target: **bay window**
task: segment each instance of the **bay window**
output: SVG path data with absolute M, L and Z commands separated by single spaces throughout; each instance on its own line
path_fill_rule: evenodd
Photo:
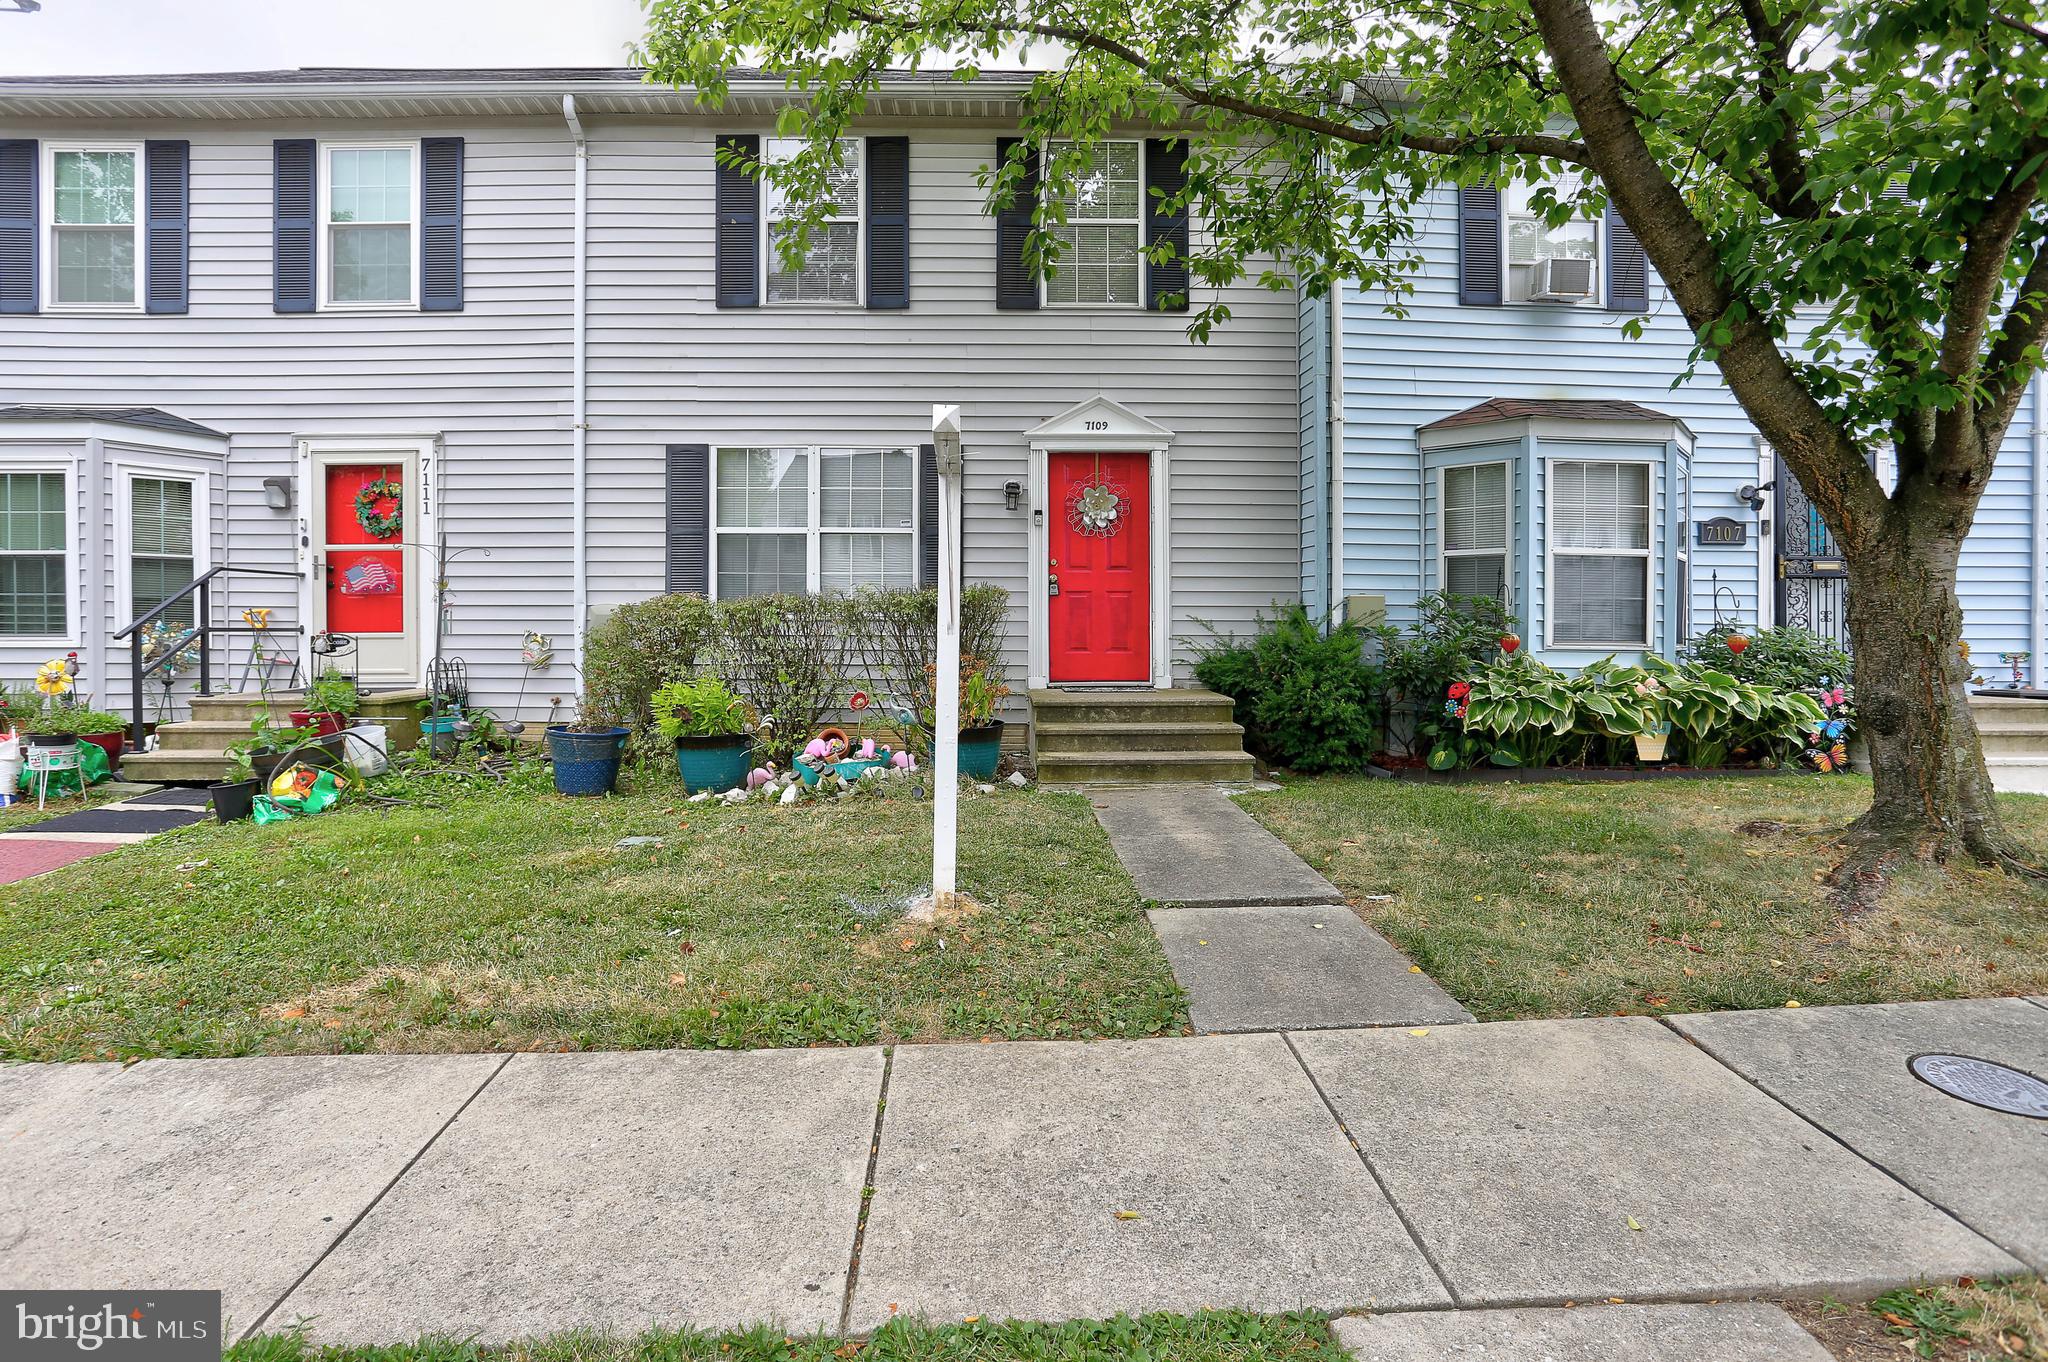
M 0 475 L 0 636 L 59 639 L 67 636 L 69 602 L 67 480 L 62 472 L 9 472 Z
M 1440 538 L 1440 589 L 1456 595 L 1506 599 L 1509 525 L 1509 468 L 1505 462 L 1445 467 L 1440 474 L 1441 533 Z
M 910 587 L 916 582 L 916 455 L 907 448 L 778 447 L 724 448 L 713 450 L 713 574 L 715 594 L 721 599 L 760 594 L 852 590 L 867 586 Z
M 49 163 L 49 296 L 55 308 L 128 309 L 140 306 L 143 253 L 138 246 L 138 212 L 141 201 L 141 156 L 138 144 L 115 146 L 52 146 Z
M 372 145 L 322 145 L 327 172 L 320 177 L 325 268 L 322 274 L 326 307 L 409 307 L 416 304 L 417 176 L 415 172 L 415 143 Z
M 1053 274 L 1043 283 L 1047 305 L 1080 305 L 1143 306 L 1141 254 L 1143 234 L 1143 143 L 1134 141 L 1103 141 L 1081 153 L 1088 161 L 1064 197 L 1053 201 L 1053 220 L 1046 233 L 1061 244 Z M 1072 143 L 1053 141 L 1049 149 L 1054 161 L 1076 154 Z
M 857 305 L 861 299 L 862 139 L 847 139 L 840 143 L 841 164 L 828 174 L 827 218 L 812 229 L 803 263 L 796 269 L 787 268 L 780 250 L 791 229 L 780 221 L 784 206 L 781 193 L 773 183 L 764 181 L 766 246 L 764 256 L 766 275 L 765 299 L 770 304 L 817 303 Z M 764 156 L 771 163 L 788 161 L 802 144 L 792 139 L 769 139 Z
M 1560 647 L 1648 647 L 1651 532 L 1651 472 L 1648 463 L 1560 460 L 1549 463 L 1549 569 L 1547 590 L 1550 645 Z

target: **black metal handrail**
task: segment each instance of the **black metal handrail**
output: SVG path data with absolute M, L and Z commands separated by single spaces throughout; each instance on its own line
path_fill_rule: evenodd
M 260 575 L 294 578 L 305 576 L 299 569 L 223 566 L 210 569 L 111 636 L 116 640 L 126 637 L 131 640 L 131 685 L 132 717 L 131 740 L 138 751 L 144 742 L 145 704 L 143 685 L 146 676 L 169 665 L 194 639 L 198 639 L 200 674 L 197 695 L 211 695 L 211 658 L 209 645 L 212 635 L 269 632 L 269 628 L 243 624 L 213 624 L 211 609 L 211 581 L 222 575 Z M 153 660 L 145 661 L 143 630 L 179 602 L 197 594 L 195 624 Z M 303 626 L 294 624 L 286 632 L 303 633 Z

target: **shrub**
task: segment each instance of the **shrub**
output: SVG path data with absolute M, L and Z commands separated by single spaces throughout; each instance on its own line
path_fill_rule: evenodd
M 929 757 L 936 711 L 938 593 L 935 589 L 889 590 L 866 588 L 843 599 L 848 625 L 850 663 L 863 688 L 873 693 L 889 720 L 902 728 L 905 741 L 919 757 Z M 1002 587 L 978 583 L 964 588 L 961 603 L 961 680 L 964 688 L 978 675 L 983 694 L 993 703 L 1008 694 L 1002 675 L 1002 658 L 1008 627 L 1008 594 Z
M 698 596 L 673 593 L 618 606 L 593 625 L 586 634 L 583 653 L 580 717 L 584 722 L 628 728 L 633 733 L 629 749 L 641 757 L 655 757 L 661 748 L 652 728 L 651 698 L 663 685 L 695 675 L 716 634 L 717 605 Z
M 1717 624 L 1680 646 L 1678 661 L 1703 666 L 1741 680 L 1785 690 L 1816 692 L 1848 682 L 1852 669 L 1852 658 L 1832 639 L 1795 626 L 1783 626 L 1749 633 L 1733 625 Z M 1738 655 L 1727 648 L 1728 637 L 1741 632 L 1748 638 L 1748 646 Z
M 660 736 L 672 742 L 685 737 L 737 736 L 745 732 L 749 717 L 744 702 L 717 676 L 706 674 L 689 681 L 675 681 L 661 687 L 651 698 L 651 707 Z
M 718 635 L 710 664 L 759 715 L 763 728 L 758 743 L 773 759 L 786 761 L 848 696 L 845 601 L 841 596 L 763 595 L 717 604 Z
M 1501 639 L 1515 632 L 1517 620 L 1496 598 L 1432 592 L 1418 599 L 1416 623 L 1404 629 L 1389 625 L 1377 625 L 1369 632 L 1380 647 L 1389 699 L 1410 706 L 1414 725 L 1412 751 L 1431 752 L 1448 735 L 1460 731 L 1442 712 L 1447 688 L 1501 654 Z
M 1250 749 L 1270 763 L 1308 773 L 1363 770 L 1378 748 L 1384 714 L 1383 675 L 1364 658 L 1365 635 L 1348 623 L 1323 634 L 1299 603 L 1287 607 L 1276 617 L 1260 616 L 1257 635 L 1247 641 L 1220 637 L 1199 656 L 1194 674 L 1207 687 L 1232 697 L 1237 721 L 1244 726 Z

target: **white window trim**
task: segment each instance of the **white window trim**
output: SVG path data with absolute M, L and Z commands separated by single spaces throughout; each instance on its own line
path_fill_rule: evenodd
M 1581 310 L 1605 310 L 1608 260 L 1608 241 L 1604 215 L 1594 214 L 1585 219 L 1593 230 L 1594 249 L 1593 290 L 1587 298 L 1574 302 L 1514 298 L 1511 294 L 1514 266 L 1510 261 L 1512 221 L 1529 215 L 1512 213 L 1510 206 L 1513 192 L 1512 185 L 1503 185 L 1500 199 L 1501 267 L 1500 294 L 1502 305 L 1526 308 Z M 1535 182 L 1519 182 L 1533 186 Z
M 357 313 L 418 311 L 420 307 L 421 249 L 421 140 L 394 139 L 390 140 L 318 141 L 316 173 L 317 184 L 315 270 L 318 277 L 318 310 Z M 336 301 L 332 296 L 332 273 L 334 266 L 333 236 L 331 219 L 332 153 L 339 151 L 385 150 L 407 149 L 411 157 L 411 173 L 408 177 L 410 228 L 410 264 L 407 272 L 408 298 L 404 300 Z
M 113 464 L 116 487 L 115 529 L 115 614 L 125 623 L 133 618 L 133 496 L 135 480 L 144 478 L 167 481 L 184 481 L 193 484 L 192 501 L 193 569 L 194 579 L 211 569 L 211 481 L 208 472 L 175 465 L 122 460 Z
M 711 446 L 709 486 L 710 554 L 707 577 L 707 599 L 718 600 L 719 542 L 723 536 L 806 536 L 806 595 L 822 593 L 822 536 L 826 534 L 885 534 L 907 538 L 911 544 L 912 588 L 916 587 L 922 550 L 921 479 L 918 466 L 919 446 L 915 442 L 898 445 L 872 444 L 795 445 L 765 440 L 756 443 L 736 442 Z M 911 458 L 911 524 L 908 529 L 823 527 L 821 515 L 823 454 L 830 449 L 863 452 L 907 452 Z M 806 456 L 806 527 L 723 527 L 718 520 L 718 468 L 722 452 L 779 448 L 803 452 Z
M 1146 257 L 1145 224 L 1149 190 L 1144 138 L 1102 138 L 1098 145 L 1125 143 L 1135 147 L 1137 155 L 1138 183 L 1138 210 L 1131 221 L 1138 231 L 1138 276 L 1137 297 L 1129 304 L 1084 300 L 1056 302 L 1048 297 L 1048 281 L 1041 272 L 1038 281 L 1040 304 L 1043 309 L 1063 311 L 1095 311 L 1119 314 L 1129 311 L 1146 311 L 1147 305 L 1149 262 Z M 1063 225 L 1125 225 L 1126 219 L 1092 219 L 1080 224 L 1070 222 Z M 1052 142 L 1065 139 L 1048 139 L 1040 144 L 1041 164 L 1047 164 L 1052 154 Z
M 43 307 L 50 312 L 98 314 L 141 313 L 145 307 L 146 246 L 144 229 L 146 215 L 144 149 L 141 141 L 109 140 L 45 141 L 41 166 L 40 243 Z M 134 277 L 131 303 L 59 303 L 57 289 L 58 269 L 55 160 L 60 153 L 129 153 L 134 157 L 134 220 L 129 227 L 134 238 Z
M 1657 632 L 1655 558 L 1659 550 L 1660 518 L 1657 512 L 1658 495 L 1655 463 L 1640 457 L 1575 455 L 1545 458 L 1545 535 L 1544 620 L 1545 642 L 1547 649 L 1596 651 L 1648 650 Z M 1647 523 L 1647 546 L 1642 549 L 1557 549 L 1556 468 L 1562 464 L 1603 464 L 1637 465 L 1646 471 Z M 1556 639 L 1556 560 L 1560 555 L 1568 557 L 1641 557 L 1645 562 L 1645 634 L 1641 639 L 1561 642 Z
M 830 223 L 853 223 L 856 227 L 854 292 L 852 299 L 801 299 L 771 300 L 769 292 L 769 278 L 776 268 L 772 228 L 780 222 L 781 194 L 775 186 L 764 181 L 760 217 L 760 261 L 759 296 L 763 307 L 805 309 L 864 309 L 866 296 L 868 168 L 865 137 L 843 138 L 850 146 L 856 172 L 855 207 L 852 217 L 835 215 L 825 220 Z M 771 135 L 763 141 L 764 161 L 769 147 L 778 141 L 795 141 L 801 139 L 779 139 Z
M 16 459 L 0 456 L 0 473 L 60 474 L 64 477 L 65 534 L 66 632 L 61 635 L 0 635 L 0 647 L 78 650 L 82 646 L 84 605 L 80 568 L 79 545 L 78 469 L 74 462 L 54 459 Z M 4 556 L 51 556 L 8 551 Z
M 1436 541 L 1437 545 L 1436 586 L 1439 591 L 1448 591 L 1447 561 L 1454 557 L 1476 557 L 1500 555 L 1503 559 L 1503 606 L 1511 608 L 1514 600 L 1515 508 L 1515 463 L 1509 460 L 1488 459 L 1471 462 L 1459 462 L 1441 465 L 1437 468 L 1436 505 Z M 1447 546 L 1446 517 L 1446 475 L 1454 469 L 1480 468 L 1500 465 L 1505 470 L 1504 545 L 1500 550 L 1450 550 Z

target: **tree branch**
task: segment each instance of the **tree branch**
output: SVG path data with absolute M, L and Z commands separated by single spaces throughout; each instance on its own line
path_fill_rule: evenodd
M 1994 450 L 2002 443 L 2006 430 L 2029 383 L 2039 366 L 2027 356 L 2048 343 L 2048 238 L 2037 244 L 2034 256 L 1986 358 L 1984 369 L 1986 395 L 1978 415 L 1980 437 L 1986 446 Z
M 1762 105 L 1780 118 L 1780 130 L 1766 147 L 1766 160 L 1774 191 L 1762 201 L 1781 217 L 1813 219 L 1821 215 L 1822 207 L 1811 195 L 1804 150 L 1799 141 L 1795 123 L 1778 106 L 1791 80 L 1789 50 L 1792 33 L 1805 23 L 1802 13 L 1789 13 L 1781 23 L 1772 24 L 1761 0 L 1739 0 L 1739 8 L 1761 60 L 1757 91 Z

